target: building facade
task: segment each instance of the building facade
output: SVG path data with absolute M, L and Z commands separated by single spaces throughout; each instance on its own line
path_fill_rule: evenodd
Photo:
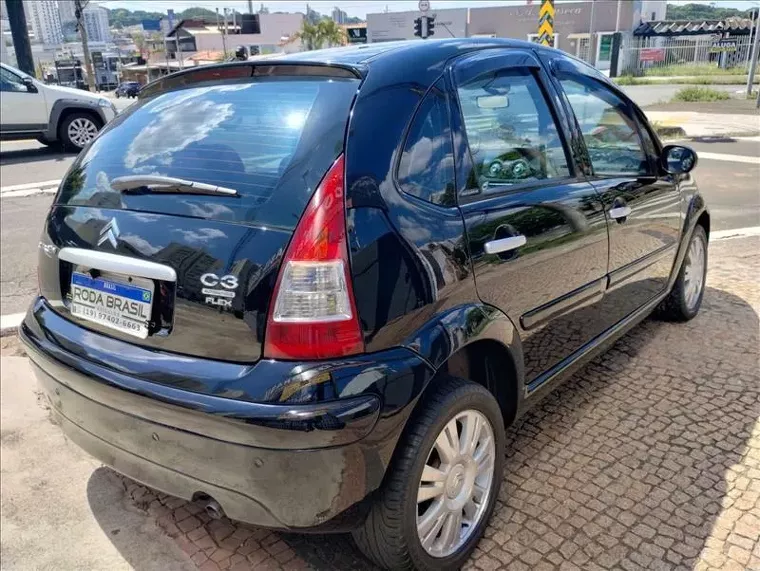
M 25 11 L 28 22 L 31 26 L 36 42 L 48 45 L 57 45 L 63 43 L 63 36 L 57 0 L 27 0 L 24 4 Z
M 421 13 L 417 11 L 395 12 L 367 14 L 367 42 L 371 43 L 415 39 L 419 39 L 414 36 L 414 20 L 420 17 Z M 435 17 L 434 38 L 456 37 L 468 37 L 468 13 L 473 11 L 464 7 L 460 9 L 450 9 L 432 10 L 426 14 Z
M 259 14 L 260 34 L 247 34 L 237 33 L 241 29 L 240 25 L 229 23 L 227 35 L 215 26 L 187 20 L 183 21 L 167 34 L 165 41 L 167 57 L 171 60 L 181 59 L 182 61 L 200 52 L 226 52 L 231 55 L 239 45 L 245 47 L 250 55 L 264 55 L 283 52 L 288 53 L 301 51 L 302 45 L 299 39 L 294 39 L 302 24 L 304 14 L 294 13 L 265 14 Z M 182 56 L 178 58 L 178 47 Z
M 89 4 L 83 11 L 84 24 L 87 32 L 88 40 L 103 42 L 111 42 L 111 36 L 108 17 L 108 10 L 100 6 Z
M 347 19 L 347 13 L 336 6 L 333 9 L 332 14 L 332 18 L 334 22 L 340 25 L 345 24 Z
M 593 2 L 581 1 L 555 4 L 554 30 L 556 47 L 579 57 L 603 70 L 610 68 L 612 36 L 618 30 L 629 37 L 640 22 L 665 19 L 666 0 L 594 0 Z M 429 10 L 426 15 L 435 17 L 434 38 L 459 37 L 498 37 L 536 41 L 541 1 L 537 0 L 529 5 L 456 9 Z M 414 35 L 414 20 L 422 15 L 417 10 L 407 12 L 367 14 L 367 37 L 369 43 L 399 40 L 417 39 Z
M 75 8 L 74 0 L 58 0 L 58 4 L 60 20 L 62 24 L 69 22 L 76 22 Z

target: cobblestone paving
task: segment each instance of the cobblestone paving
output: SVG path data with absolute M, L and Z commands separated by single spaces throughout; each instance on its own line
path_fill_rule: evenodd
M 760 339 L 760 240 L 729 240 L 712 244 L 708 288 L 701 314 L 687 325 L 646 321 L 558 389 L 508 431 L 506 476 L 492 522 L 469 563 L 467 569 L 552 570 L 641 569 L 760 570 Z M 198 505 L 158 494 L 120 477 L 136 505 L 150 513 L 202 570 L 233 569 L 371 569 L 346 536 L 303 536 L 273 532 L 224 520 L 211 521 Z

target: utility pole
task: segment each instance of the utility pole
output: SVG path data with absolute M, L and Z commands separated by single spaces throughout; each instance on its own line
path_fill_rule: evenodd
M 35 76 L 35 69 L 31 47 L 28 35 L 27 24 L 23 2 L 16 0 L 6 0 L 6 8 L 12 34 L 13 45 L 15 50 L 18 68 L 31 76 Z M 0 41 L 5 41 L 1 36 Z
M 77 22 L 77 26 L 81 37 L 84 56 L 88 87 L 91 92 L 95 91 L 94 73 L 90 54 L 88 44 L 87 32 L 85 22 L 84 10 L 87 6 L 90 0 L 74 0 L 75 4 L 75 15 Z
M 595 66 L 596 62 L 595 40 L 594 29 L 595 4 L 594 0 L 591 0 L 590 20 L 589 29 L 589 54 L 588 56 L 591 61 L 587 62 Z
M 758 16 L 753 23 L 755 34 L 747 82 L 747 97 L 751 96 L 755 73 L 758 62 L 758 53 L 760 34 L 760 10 Z
M 254 13 L 253 8 L 253 0 L 248 0 L 248 10 L 249 14 L 253 14 Z
M 227 47 L 227 27 L 228 23 L 227 18 L 227 8 L 224 8 L 224 27 L 222 31 L 222 36 L 223 50 L 224 58 L 226 61 L 228 52 Z M 308 11 L 308 4 L 307 9 Z

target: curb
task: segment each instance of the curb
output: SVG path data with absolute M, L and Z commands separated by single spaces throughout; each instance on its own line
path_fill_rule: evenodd
M 760 135 L 760 130 L 755 129 L 740 131 L 728 131 L 717 133 L 713 133 L 709 135 L 688 135 L 682 126 L 674 125 L 676 126 L 655 126 L 654 129 L 659 138 L 666 139 L 696 139 L 708 137 L 712 138 L 725 137 L 731 138 L 740 137 L 755 137 Z
M 12 335 L 15 335 L 26 314 L 24 313 L 13 314 L 0 316 L 0 337 L 4 337 Z

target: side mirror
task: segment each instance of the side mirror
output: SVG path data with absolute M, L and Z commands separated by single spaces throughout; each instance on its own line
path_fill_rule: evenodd
M 32 79 L 28 77 L 21 78 L 23 83 L 26 87 L 28 92 L 35 93 L 39 92 L 38 91 L 38 90 L 34 83 Z
M 670 174 L 685 174 L 694 169 L 697 163 L 697 155 L 695 151 L 689 147 L 677 145 L 666 145 L 662 150 L 660 159 L 663 169 Z

